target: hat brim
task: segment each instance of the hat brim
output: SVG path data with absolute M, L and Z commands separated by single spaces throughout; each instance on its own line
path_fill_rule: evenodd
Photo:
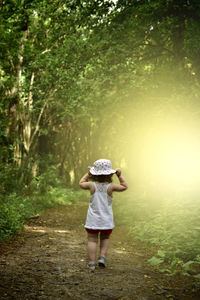
M 94 167 L 90 168 L 90 173 L 93 175 L 110 175 L 116 173 L 116 170 L 111 169 L 108 171 L 98 171 L 94 169 Z

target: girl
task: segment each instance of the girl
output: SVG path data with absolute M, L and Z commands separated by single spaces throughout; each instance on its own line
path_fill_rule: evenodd
M 105 267 L 105 263 L 106 261 L 105 257 L 109 246 L 109 237 L 114 227 L 112 207 L 112 192 L 116 191 L 119 192 L 125 191 L 127 189 L 127 185 L 125 181 L 121 175 L 121 170 L 119 169 L 113 170 L 110 160 L 102 159 L 95 161 L 93 167 L 88 167 L 89 172 L 82 177 L 79 184 L 82 189 L 86 189 L 90 190 L 91 195 L 90 200 L 86 221 L 85 228 L 88 234 L 88 250 L 89 262 L 88 267 L 94 272 L 96 265 L 95 263 L 96 259 L 96 251 L 98 240 L 98 235 L 100 232 L 100 255 L 98 259 L 98 265 L 101 267 Z M 115 172 L 118 177 L 119 184 L 112 183 L 112 177 Z M 90 179 L 93 181 L 88 181 Z

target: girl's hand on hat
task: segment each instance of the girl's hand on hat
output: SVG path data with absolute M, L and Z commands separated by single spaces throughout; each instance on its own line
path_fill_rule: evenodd
M 121 174 L 121 169 L 117 168 L 119 169 L 116 169 L 116 175 L 119 177 Z
M 92 166 L 88 166 L 88 174 L 91 175 L 90 171 L 91 167 Z

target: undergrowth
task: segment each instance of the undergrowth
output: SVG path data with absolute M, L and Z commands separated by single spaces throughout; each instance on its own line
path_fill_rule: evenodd
M 30 196 L 21 195 L 17 195 L 16 193 L 11 194 L 5 197 L 0 197 L 0 240 L 9 238 L 15 234 L 19 230 L 23 229 L 23 226 L 30 217 L 42 212 L 44 209 L 52 207 L 59 205 L 68 204 L 73 204 L 78 202 L 85 198 L 84 192 L 80 191 L 76 191 L 72 189 L 66 188 L 58 188 L 52 187 L 49 191 L 44 194 L 36 193 Z
M 169 275 L 180 273 L 187 276 L 193 276 L 200 280 L 200 207 L 198 197 L 194 198 L 188 198 L 180 197 L 160 200 L 159 205 L 157 200 L 155 201 L 146 197 L 140 197 L 135 194 L 131 195 L 127 193 L 124 197 L 123 201 L 121 201 L 120 206 L 116 207 L 116 211 L 117 223 L 128 224 L 130 228 L 130 235 L 134 238 L 144 243 L 152 249 L 155 253 L 153 257 L 148 261 L 152 266 Z
M 4 176 L 5 180 L 2 180 L 2 185 L 0 189 L 1 194 L 0 197 L 0 240 L 6 239 L 11 237 L 18 231 L 23 229 L 24 225 L 30 217 L 40 213 L 45 209 L 59 205 L 68 204 L 73 204 L 85 199 L 86 195 L 83 190 L 78 190 L 78 191 L 68 187 L 62 182 L 58 178 L 54 167 L 50 167 L 52 168 L 45 173 L 40 176 L 34 178 L 31 183 L 27 187 L 21 186 L 21 191 L 18 183 L 17 187 L 16 189 L 16 184 L 17 180 L 16 176 L 11 177 L 8 185 L 8 178 Z

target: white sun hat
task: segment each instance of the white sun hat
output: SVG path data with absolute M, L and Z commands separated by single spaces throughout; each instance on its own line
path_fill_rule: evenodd
M 112 167 L 111 161 L 106 159 L 100 159 L 96 161 L 95 161 L 93 165 L 94 166 L 90 168 L 90 173 L 93 175 L 108 175 L 116 173 L 116 170 L 113 170 Z

